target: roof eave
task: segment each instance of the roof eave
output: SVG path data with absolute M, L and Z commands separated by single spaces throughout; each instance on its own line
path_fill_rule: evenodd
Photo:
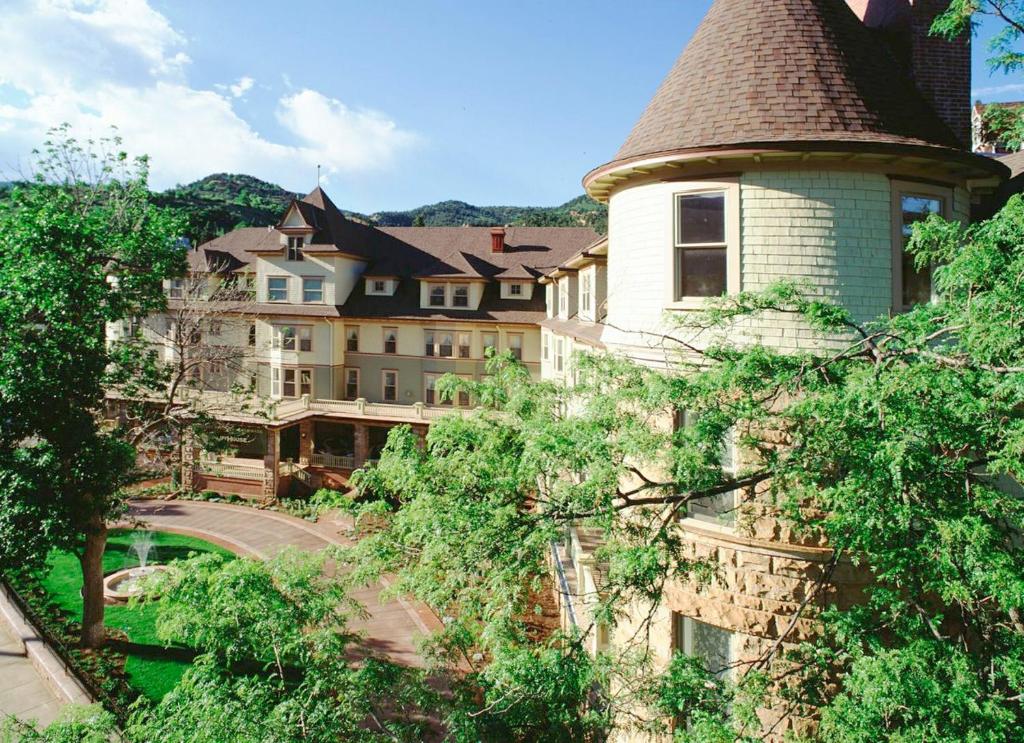
M 759 167 L 767 162 L 783 163 L 787 160 L 805 162 L 857 162 L 882 164 L 941 162 L 956 169 L 964 178 L 1009 177 L 1009 169 L 998 161 L 956 149 L 927 145 L 902 144 L 893 142 L 808 140 L 770 143 L 746 143 L 688 148 L 637 156 L 613 161 L 594 169 L 584 176 L 583 184 L 589 196 L 599 201 L 606 201 L 612 190 L 621 183 L 658 172 L 678 171 L 673 177 L 682 176 L 687 166 L 699 164 L 733 172 L 748 163 Z

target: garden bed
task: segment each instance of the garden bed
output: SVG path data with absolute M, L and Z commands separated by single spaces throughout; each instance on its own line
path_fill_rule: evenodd
M 59 639 L 65 652 L 70 652 L 77 667 L 92 677 L 93 686 L 102 690 L 108 698 L 103 700 L 116 712 L 121 713 L 139 694 L 157 702 L 177 684 L 189 664 L 190 650 L 179 648 L 164 648 L 156 636 L 156 605 L 142 603 L 135 606 L 107 605 L 105 622 L 111 642 L 100 651 L 86 651 L 76 648 L 82 609 L 82 584 L 81 569 L 77 557 L 70 553 L 55 551 L 48 557 L 45 569 L 33 574 L 12 576 L 12 584 L 40 620 L 45 623 L 47 632 Z M 203 540 L 183 535 L 153 532 L 149 563 L 164 563 L 188 557 L 189 553 L 212 552 L 232 556 L 229 551 Z M 104 574 L 139 565 L 138 557 L 132 549 L 133 531 L 120 529 L 111 531 L 103 561 Z

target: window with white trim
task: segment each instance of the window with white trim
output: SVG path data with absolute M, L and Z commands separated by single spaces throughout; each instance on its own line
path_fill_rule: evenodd
M 508 292 L 510 297 L 521 298 L 523 295 L 523 285 L 520 283 L 511 283 L 508 288 Z
M 460 332 L 458 335 L 458 357 L 464 359 L 470 358 L 471 354 L 471 334 L 468 332 Z
M 438 404 L 438 395 L 436 386 L 439 376 L 431 374 L 424 374 L 424 402 L 428 405 L 433 405 Z
M 267 296 L 268 302 L 288 302 L 288 277 L 267 277 Z
M 384 401 L 389 402 L 396 402 L 398 399 L 398 372 L 395 370 L 382 370 L 382 396 Z
M 706 669 L 720 679 L 728 678 L 736 659 L 734 644 L 735 633 L 692 618 L 674 611 L 672 615 L 673 650 L 687 656 L 697 658 L 703 663 Z
M 359 398 L 359 393 L 360 371 L 358 368 L 345 368 L 345 387 L 344 392 L 346 400 L 355 400 Z
M 182 299 L 184 295 L 184 279 L 180 278 L 173 278 L 169 280 L 168 295 L 169 299 Z
M 580 309 L 581 313 L 585 313 L 589 317 L 591 312 L 592 290 L 592 275 L 589 271 L 580 274 Z
M 459 308 L 467 308 L 469 305 L 469 285 L 454 285 L 452 289 L 452 306 Z
M 359 352 L 359 327 L 348 327 L 346 330 L 346 351 L 351 352 Z
M 302 281 L 303 303 L 323 303 L 324 281 L 322 277 L 304 277 Z
M 383 328 L 383 350 L 385 354 L 397 354 L 397 349 L 398 329 L 393 327 Z
M 445 358 L 450 358 L 454 356 L 454 333 L 450 331 L 430 330 L 424 330 L 424 355 Z
M 305 242 L 304 236 L 288 236 L 287 253 L 287 260 L 292 261 L 304 261 L 303 249 Z
M 560 373 L 564 371 L 564 339 L 560 337 L 556 337 L 555 342 L 555 371 Z
M 288 368 L 272 367 L 272 395 L 287 398 L 294 398 L 304 395 L 313 396 L 313 370 L 306 368 Z
M 442 307 L 446 306 L 446 285 L 442 284 L 428 284 L 429 300 L 429 305 L 432 307 Z
M 549 348 L 551 339 L 548 333 L 542 331 L 542 357 L 543 361 L 549 361 Z
M 273 331 L 271 348 L 289 351 L 297 351 L 307 352 L 312 351 L 313 335 L 311 326 L 275 325 Z
M 482 333 L 482 344 L 485 356 L 487 355 L 487 351 L 490 350 L 492 354 L 497 352 L 498 345 L 497 334 L 493 333 Z
M 728 286 L 728 244 L 726 218 L 727 191 L 723 190 L 677 194 L 675 198 L 675 299 L 716 297 L 726 293 Z

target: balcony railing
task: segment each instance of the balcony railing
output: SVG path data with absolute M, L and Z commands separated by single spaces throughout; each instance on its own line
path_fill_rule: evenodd
M 264 467 L 260 465 L 249 465 L 232 462 L 219 462 L 202 459 L 195 464 L 195 471 L 216 477 L 258 481 L 262 481 L 264 477 Z
M 336 469 L 348 469 L 350 470 L 355 468 L 355 460 L 353 455 L 345 455 L 341 456 L 315 452 L 311 458 L 311 465 L 317 467 L 322 467 Z
M 442 408 L 432 408 L 420 402 L 409 405 L 386 403 L 371 403 L 362 398 L 353 401 L 343 400 L 311 399 L 307 396 L 278 403 L 275 416 L 280 420 L 285 420 L 305 412 L 311 411 L 356 417 L 366 417 L 415 422 L 436 420 L 453 412 L 465 414 L 469 411 L 454 409 L 449 405 Z

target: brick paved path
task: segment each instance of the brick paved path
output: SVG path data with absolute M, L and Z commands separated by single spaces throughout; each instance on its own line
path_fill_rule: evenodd
M 313 523 L 274 512 L 258 510 L 250 507 L 188 501 L 133 501 L 129 515 L 157 529 L 192 535 L 218 544 L 239 554 L 267 558 L 289 545 L 309 550 L 322 549 L 328 545 L 349 543 L 344 533 L 346 522 Z M 365 634 L 367 647 L 386 654 L 395 662 L 411 665 L 423 665 L 415 649 L 415 639 L 438 627 L 436 621 L 425 608 L 403 600 L 381 603 L 379 596 L 382 586 L 360 590 L 355 596 L 367 610 L 369 618 L 351 622 L 350 627 Z

